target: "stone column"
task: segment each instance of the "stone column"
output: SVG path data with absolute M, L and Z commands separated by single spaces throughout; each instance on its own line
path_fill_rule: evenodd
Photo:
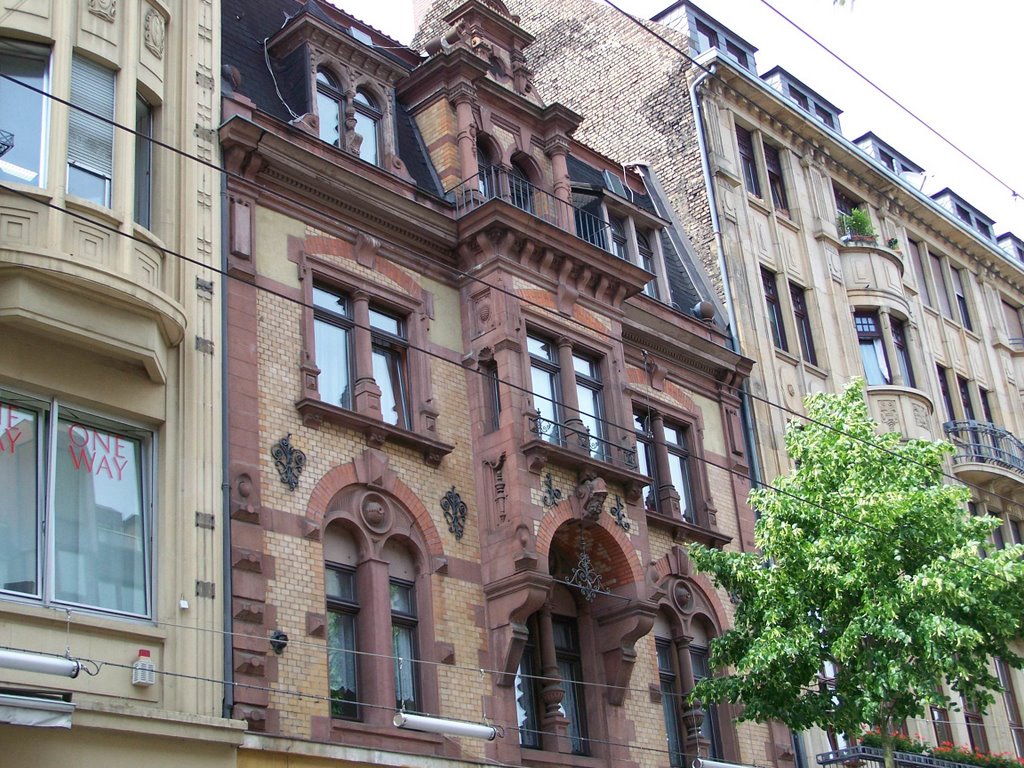
M 557 135 L 548 139 L 545 151 L 552 163 L 553 185 L 553 192 L 558 204 L 557 220 L 558 226 L 565 231 L 575 234 L 576 228 L 574 211 L 572 204 L 571 182 L 567 166 L 568 146 L 568 138 L 562 135 Z
M 560 337 L 557 342 L 558 348 L 559 380 L 562 408 L 561 420 L 563 425 L 566 446 L 573 449 L 589 452 L 589 444 L 588 433 L 580 417 L 573 361 L 572 341 L 565 337 Z
M 381 391 L 373 377 L 372 360 L 372 338 L 370 330 L 369 307 L 369 297 L 364 291 L 357 291 L 353 298 L 353 313 L 355 326 L 352 330 L 355 362 L 353 407 L 355 411 L 381 420 L 382 416 L 380 399 Z
M 658 508 L 661 513 L 670 516 L 674 519 L 681 519 L 680 497 L 672 482 L 664 426 L 663 416 L 657 412 L 652 412 L 650 422 L 651 432 L 653 436 L 656 470 L 656 475 L 659 482 L 656 492 L 658 500 Z M 686 657 L 686 664 L 689 669 L 689 657 L 687 652 Z
M 537 620 L 542 679 L 541 684 L 541 701 L 545 710 L 540 714 L 541 741 L 544 749 L 553 752 L 568 751 L 568 721 L 561 711 L 561 705 L 564 695 L 558 670 L 555 649 L 550 604 L 545 604 L 538 613 Z

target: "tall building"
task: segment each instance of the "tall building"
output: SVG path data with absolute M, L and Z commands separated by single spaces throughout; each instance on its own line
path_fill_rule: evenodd
M 1024 530 L 1024 410 L 1021 406 L 1024 273 L 1019 236 L 994 233 L 992 219 L 951 189 L 922 193 L 922 168 L 872 132 L 851 142 L 841 134 L 840 107 L 780 67 L 757 77 L 755 46 L 689 2 L 675 3 L 647 24 L 677 50 L 613 8 L 586 0 L 555 0 L 546 4 L 509 3 L 536 36 L 527 59 L 541 91 L 587 116 L 576 135 L 612 156 L 644 159 L 657 168 L 668 197 L 720 293 L 741 352 L 757 361 L 750 378 L 760 463 L 766 480 L 790 469 L 781 441 L 785 425 L 808 392 L 837 391 L 853 376 L 865 377 L 870 411 L 883 426 L 911 437 L 949 438 L 957 448 L 948 473 L 973 488 L 971 510 L 1000 518 L 991 546 L 1021 541 Z M 930 719 L 910 726 L 927 738 L 1024 756 L 1020 671 L 999 669 L 1007 690 L 986 713 L 977 712 L 953 690 L 944 690 L 950 700 L 964 706 L 931 710 Z M 812 754 L 838 745 L 843 736 L 812 733 L 797 741 L 797 751 Z M 450 4 L 440 3 L 426 10 L 423 36 L 434 34 Z
M 220 217 L 215 119 L 219 106 L 218 4 L 210 0 L 39 1 L 5 3 L 0 11 L 0 712 L 0 740 L 5 765 L 214 765 L 231 763 L 244 729 L 222 716 L 224 574 L 221 547 L 221 404 L 219 239 Z
M 737 390 L 751 363 L 733 351 L 699 260 L 649 165 L 622 166 L 572 138 L 582 116 L 542 97 L 527 61 L 533 34 L 498 0 L 469 0 L 452 11 L 422 56 L 319 0 L 223 0 L 225 94 L 219 138 L 227 171 L 227 355 L 232 714 L 248 723 L 238 765 L 349 764 L 684 765 L 697 755 L 792 764 L 788 738 L 756 724 L 735 725 L 730 708 L 687 704 L 684 696 L 707 671 L 707 641 L 729 626 L 732 603 L 689 567 L 686 542 L 750 548 L 748 436 Z

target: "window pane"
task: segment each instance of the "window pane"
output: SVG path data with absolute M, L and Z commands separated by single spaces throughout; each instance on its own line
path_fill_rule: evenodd
M 413 587 L 409 585 L 405 585 L 395 582 L 390 582 L 390 605 L 392 611 L 415 617 L 416 612 L 413 597 Z
M 670 764 L 674 768 L 685 766 L 686 762 L 683 747 L 681 722 L 679 714 L 680 710 L 681 698 L 677 685 L 677 677 L 672 657 L 673 651 L 671 643 L 667 640 L 657 639 L 656 646 L 663 714 L 666 730 Z
M 355 653 L 356 647 L 356 618 L 353 614 L 334 611 L 328 611 L 328 652 L 329 682 L 331 701 L 331 716 L 339 718 L 358 718 L 357 658 Z M 328 571 L 328 577 L 334 572 Z
M 135 129 L 138 135 L 135 136 L 134 205 L 134 220 L 143 227 L 150 228 L 151 224 L 152 144 L 149 140 L 152 136 L 152 111 L 150 105 L 137 95 Z
M 533 404 L 543 421 L 538 426 L 544 439 L 554 442 L 560 441 L 560 431 L 558 427 L 557 408 L 555 402 L 556 380 L 553 373 L 534 366 L 531 370 L 531 386 L 533 397 Z
M 144 516 L 141 441 L 65 419 L 59 419 L 57 432 L 54 516 L 55 530 L 54 594 L 57 600 L 143 615 L 147 610 L 145 553 L 147 534 Z
M 403 379 L 401 369 L 401 355 L 395 351 L 374 344 L 372 355 L 373 376 L 381 392 L 380 401 L 383 420 L 387 423 L 408 428 L 404 402 Z
M 378 120 L 357 110 L 355 115 L 356 123 L 355 132 L 362 137 L 359 152 L 360 158 L 374 165 L 378 165 Z
M 878 316 L 873 313 L 855 313 L 854 318 L 860 349 L 865 378 L 868 385 L 883 385 L 892 383 L 890 370 L 882 338 Z
M 537 684 L 533 648 L 527 647 L 523 652 L 515 680 L 515 697 L 519 735 L 519 742 L 523 747 L 540 748 L 540 739 L 537 700 Z
M 587 754 L 586 737 L 587 733 L 585 720 L 582 688 L 579 684 L 582 678 L 579 661 L 574 659 L 558 659 L 557 664 L 563 695 L 561 706 L 562 712 L 569 722 L 568 734 L 573 754 Z
M 14 146 L 0 159 L 0 180 L 41 186 L 45 147 L 42 138 L 48 133 L 45 129 L 45 117 L 48 113 L 44 97 L 24 86 L 45 90 L 47 65 L 49 53 L 46 48 L 2 41 L 0 45 L 0 72 L 18 82 L 0 78 L 0 103 L 3 107 L 0 117 L 0 129 L 13 135 Z
M 668 456 L 672 483 L 679 496 L 680 512 L 683 519 L 693 522 L 693 514 L 690 491 L 690 483 L 688 475 L 688 464 L 686 456 L 670 451 Z
M 321 401 L 347 408 L 352 408 L 349 363 L 349 334 L 346 329 L 319 319 L 314 319 L 316 362 L 320 370 L 318 385 Z
M 12 404 L 0 402 L 0 509 L 0 589 L 27 594 L 38 595 L 38 569 L 39 533 L 38 511 L 39 487 L 39 449 L 37 416 L 34 412 L 20 409 Z
M 317 95 L 317 109 L 319 124 L 319 138 L 324 141 L 337 147 L 341 147 L 341 135 L 340 104 L 338 98 L 318 90 Z M 322 76 L 322 73 L 318 73 L 318 82 Z
M 351 602 L 355 602 L 356 598 L 355 591 L 355 574 L 347 570 L 340 570 L 333 568 L 329 568 L 325 574 L 325 586 L 327 596 L 331 599 Z
M 393 624 L 392 630 L 393 638 L 393 650 L 395 658 L 395 675 L 396 707 L 400 709 L 417 710 L 417 690 L 414 663 L 416 658 L 415 649 L 415 632 L 412 626 Z
M 369 311 L 369 320 L 371 328 L 375 329 L 400 338 L 404 338 L 404 332 L 403 323 L 401 318 L 384 312 L 380 310 L 371 308 Z
M 73 56 L 70 99 L 72 106 L 69 110 L 68 164 L 67 192 L 105 206 L 110 206 L 110 181 L 112 173 L 114 135 L 112 121 L 114 117 L 114 72 L 83 57 Z

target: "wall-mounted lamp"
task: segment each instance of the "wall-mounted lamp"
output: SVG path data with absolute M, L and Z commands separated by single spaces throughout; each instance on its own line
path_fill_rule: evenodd
M 81 662 L 75 659 L 62 657 L 48 656 L 20 651 L 0 650 L 0 668 L 47 674 L 53 674 L 73 678 L 77 677 L 82 667 Z
M 420 715 L 401 713 L 395 713 L 393 724 L 398 727 L 412 730 L 456 736 L 461 736 L 494 740 L 497 735 L 497 729 L 492 726 Z

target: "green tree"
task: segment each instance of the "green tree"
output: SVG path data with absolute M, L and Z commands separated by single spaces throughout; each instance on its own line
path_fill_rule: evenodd
M 734 627 L 712 643 L 712 663 L 728 674 L 699 682 L 693 697 L 710 701 L 727 700 L 744 706 L 743 719 L 778 719 L 797 731 L 814 725 L 856 735 L 865 724 L 880 730 L 886 768 L 893 768 L 893 735 L 906 717 L 922 715 L 926 703 L 946 703 L 937 690 L 943 680 L 980 705 L 991 704 L 998 682 L 990 669 L 990 657 L 998 656 L 1017 668 L 1024 662 L 1009 646 L 1019 635 L 1024 614 L 1024 546 L 981 554 L 981 548 L 997 520 L 967 514 L 968 489 L 943 479 L 944 458 L 953 450 L 949 443 L 902 439 L 896 432 L 879 435 L 865 405 L 862 382 L 856 380 L 840 394 L 816 394 L 804 400 L 809 422 L 791 422 L 786 432 L 786 449 L 796 468 L 769 487 L 751 491 L 749 503 L 760 514 L 756 527 L 757 553 L 727 552 L 694 545 L 691 560 L 737 599 Z M 821 683 L 820 670 L 835 669 L 834 685 Z

